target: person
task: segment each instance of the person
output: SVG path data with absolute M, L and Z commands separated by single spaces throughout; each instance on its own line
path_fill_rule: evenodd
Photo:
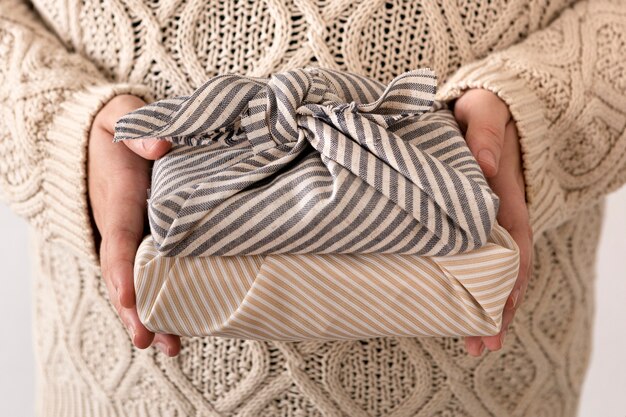
M 142 415 L 299 416 L 575 416 L 589 358 L 593 316 L 594 262 L 605 195 L 626 181 L 626 45 L 626 2 L 604 0 L 554 0 L 429 2 L 312 0 L 242 2 L 87 0 L 75 3 L 47 0 L 3 0 L 0 4 L 0 186 L 5 200 L 36 229 L 35 337 L 38 378 L 38 416 L 137 416 Z M 111 143 L 116 119 L 152 100 L 188 93 L 212 76 L 228 72 L 259 76 L 312 64 L 364 74 L 386 83 L 398 73 L 429 65 L 441 77 L 438 97 L 451 105 L 472 151 L 501 200 L 498 220 L 517 241 L 523 256 L 518 280 L 506 308 L 499 336 L 458 338 L 380 338 L 358 341 L 316 342 L 265 342 L 212 337 L 184 339 L 171 335 L 150 333 L 137 319 L 132 280 L 134 253 L 145 230 L 145 201 L 151 161 L 168 152 L 166 141 Z

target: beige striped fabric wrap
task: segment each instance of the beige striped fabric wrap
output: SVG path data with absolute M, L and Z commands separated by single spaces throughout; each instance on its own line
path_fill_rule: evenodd
M 487 244 L 478 249 L 463 253 L 437 257 L 389 254 L 330 254 L 181 257 L 164 257 L 158 253 L 151 237 L 146 237 L 138 250 L 135 267 L 135 281 L 138 311 L 142 321 L 151 331 L 191 336 L 207 335 L 258 340 L 282 340 L 287 341 L 361 339 L 385 336 L 448 336 L 493 335 L 499 333 L 505 303 L 517 277 L 519 258 L 518 248 L 508 233 L 496 222 Z
M 436 77 L 430 69 L 419 69 L 400 74 L 387 85 L 356 74 L 308 66 L 276 74 L 267 79 L 228 74 L 212 78 L 188 96 L 161 100 L 127 114 L 116 123 L 115 141 L 159 137 L 173 142 L 172 151 L 154 163 L 148 206 L 151 234 L 140 246 L 136 260 L 136 292 L 140 318 L 151 331 L 191 336 L 210 335 L 260 340 L 357 339 L 385 336 L 435 336 L 490 335 L 499 332 L 503 307 L 516 279 L 519 255 L 511 237 L 495 222 L 499 203 L 468 148 L 451 111 L 435 99 Z

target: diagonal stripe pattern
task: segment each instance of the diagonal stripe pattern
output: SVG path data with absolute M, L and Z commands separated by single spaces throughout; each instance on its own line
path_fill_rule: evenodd
M 519 263 L 519 251 L 512 238 L 500 225 L 496 224 L 487 243 L 478 249 L 454 255 L 438 257 L 390 254 L 330 254 L 175 257 L 161 256 L 148 235 L 140 245 L 135 262 L 135 283 L 138 314 L 145 326 L 153 332 L 193 336 L 215 336 L 259 340 L 282 340 L 286 341 L 363 339 L 387 336 L 448 336 L 495 335 L 500 331 L 504 306 L 516 280 Z
M 173 142 L 172 150 L 154 164 L 148 207 L 151 232 L 157 253 L 166 257 L 290 254 L 363 254 L 369 253 L 432 256 L 455 255 L 485 246 L 495 223 L 498 201 L 468 149 L 451 112 L 435 99 L 436 77 L 430 69 L 417 69 L 399 75 L 386 85 L 356 74 L 317 67 L 296 68 L 264 79 L 230 74 L 214 77 L 188 96 L 157 101 L 122 117 L 115 127 L 115 141 L 159 137 Z

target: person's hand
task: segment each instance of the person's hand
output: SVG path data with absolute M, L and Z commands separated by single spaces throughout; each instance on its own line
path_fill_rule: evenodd
M 505 306 L 501 331 L 498 335 L 483 337 L 474 336 L 465 338 L 465 348 L 471 356 L 480 356 L 486 346 L 491 351 L 500 349 L 503 345 L 506 332 L 525 294 L 531 270 L 532 246 L 532 236 L 525 196 L 525 187 L 517 128 L 506 103 L 495 94 L 485 89 L 468 89 L 454 103 L 454 115 L 465 134 L 466 140 L 472 153 L 477 160 L 487 179 L 490 186 L 500 199 L 500 203 L 497 220 L 510 234 L 520 249 L 520 267 L 518 277 Z
M 135 303 L 133 272 L 135 253 L 143 236 L 147 193 L 149 186 L 151 161 L 164 155 L 172 147 L 169 142 L 155 139 L 126 141 L 122 143 L 113 143 L 114 125 L 120 117 L 136 109 L 145 105 L 144 101 L 132 95 L 121 95 L 113 98 L 101 109 L 94 119 L 90 133 L 88 151 L 88 189 L 93 218 L 100 236 L 100 264 L 111 302 L 128 331 L 135 346 L 144 349 L 151 345 L 158 347 L 162 352 L 170 356 L 176 356 L 180 350 L 180 340 L 179 336 L 152 333 L 140 322 Z

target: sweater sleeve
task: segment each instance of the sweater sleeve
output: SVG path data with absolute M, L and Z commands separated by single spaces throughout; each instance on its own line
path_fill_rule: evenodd
M 16 213 L 26 218 L 47 241 L 57 243 L 81 256 L 97 260 L 88 205 L 86 171 L 88 137 L 92 120 L 101 107 L 113 96 L 125 93 L 138 95 L 149 101 L 149 90 L 139 85 L 113 83 L 107 80 L 90 61 L 78 54 L 68 51 L 24 1 L 10 0 L 0 3 L 0 188 L 2 197 Z
M 585 207 L 598 202 L 605 194 L 621 186 L 626 180 L 626 2 L 598 0 L 594 1 L 581 1 L 566 10 L 546 28 L 534 33 L 518 44 L 463 66 L 446 81 L 438 93 L 438 98 L 448 102 L 456 99 L 467 88 L 485 88 L 495 93 L 508 104 L 518 129 L 522 151 L 527 200 L 533 232 L 537 235 L 546 229 L 555 227 Z

